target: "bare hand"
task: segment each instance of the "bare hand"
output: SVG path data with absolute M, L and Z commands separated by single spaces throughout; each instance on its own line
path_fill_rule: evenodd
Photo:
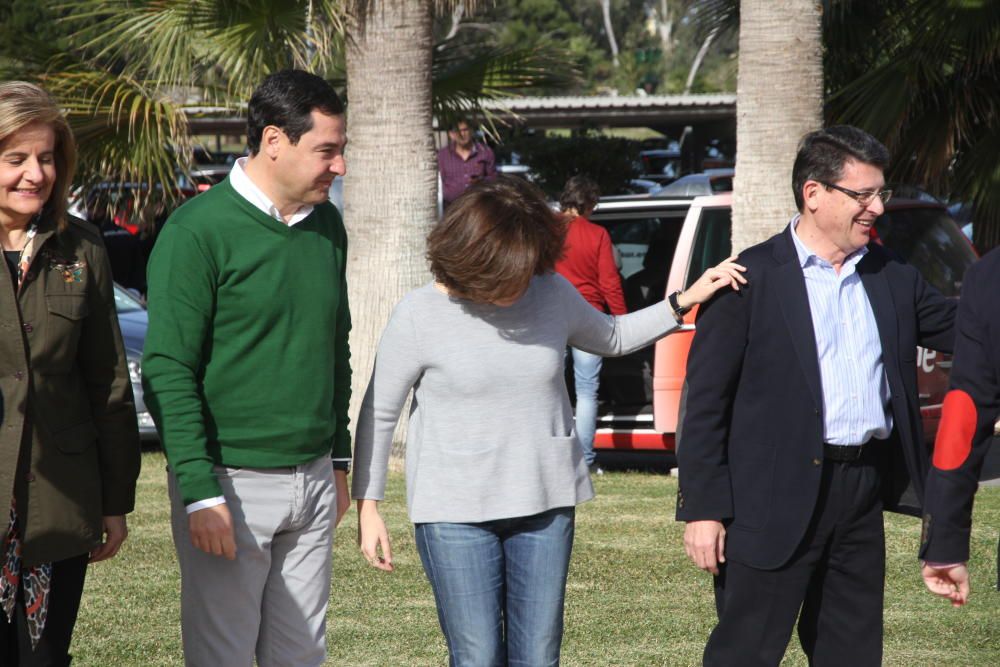
M 343 470 L 338 470 L 334 469 L 334 481 L 336 492 L 336 521 L 335 525 L 339 525 L 344 515 L 350 509 L 350 496 L 347 485 L 347 472 Z
M 368 499 L 358 500 L 359 527 L 358 534 L 358 543 L 362 553 L 369 564 L 378 569 L 386 571 L 393 571 L 392 555 L 389 537 L 384 522 L 377 509 L 377 501 Z M 382 550 L 379 556 L 379 546 Z
M 965 564 L 961 564 L 940 568 L 925 564 L 922 568 L 922 576 L 927 589 L 936 595 L 947 598 L 951 601 L 953 607 L 957 608 L 966 604 L 970 592 L 969 575 L 968 570 Z
M 219 505 L 198 510 L 189 515 L 189 526 L 192 542 L 195 547 L 209 554 L 217 556 L 223 556 L 229 560 L 236 560 L 236 547 L 232 519 L 228 506 L 224 503 Z
M 715 575 L 719 574 L 718 564 L 725 562 L 724 550 L 726 530 L 721 522 L 712 520 L 688 522 L 685 529 L 684 539 L 685 551 L 697 567 Z
M 127 522 L 125 515 L 116 515 L 112 516 L 104 516 L 102 522 L 104 541 L 100 546 L 90 553 L 89 562 L 94 563 L 115 557 L 128 534 Z
M 741 274 L 747 270 L 744 266 L 734 263 L 738 256 L 731 256 L 714 267 L 708 269 L 686 290 L 677 296 L 677 300 L 679 307 L 687 308 L 697 304 L 703 303 L 713 296 L 717 291 L 726 286 L 732 287 L 735 291 L 739 291 L 741 284 L 746 284 L 748 280 Z

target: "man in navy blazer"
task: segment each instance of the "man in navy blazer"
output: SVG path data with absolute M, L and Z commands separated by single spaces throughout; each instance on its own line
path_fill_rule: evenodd
M 1000 248 L 982 257 L 965 275 L 957 318 L 955 352 L 950 378 L 950 390 L 945 398 L 931 467 L 926 484 L 920 557 L 924 560 L 922 575 L 929 590 L 948 599 L 958 608 L 966 603 L 970 590 L 967 562 L 969 558 L 973 500 L 984 461 L 994 436 L 995 424 L 1000 414 L 1000 302 L 995 291 L 1000 283 Z
M 929 464 L 920 418 L 915 360 L 918 345 L 951 352 L 955 305 L 923 280 L 917 271 L 871 241 L 871 229 L 892 193 L 884 189 L 888 152 L 877 140 L 855 127 L 837 126 L 805 135 L 793 166 L 793 190 L 799 213 L 782 233 L 739 254 L 747 269 L 748 287 L 721 293 L 701 309 L 688 363 L 688 397 L 678 461 L 680 476 L 676 519 L 686 522 L 685 549 L 697 566 L 713 573 L 719 621 L 705 648 L 704 665 L 779 665 L 799 616 L 798 635 L 811 665 L 864 667 L 881 665 L 884 564 L 883 508 L 917 510 Z

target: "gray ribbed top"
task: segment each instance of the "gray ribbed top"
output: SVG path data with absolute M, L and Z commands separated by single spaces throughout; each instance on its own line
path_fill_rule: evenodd
M 477 522 L 536 514 L 552 508 L 574 506 L 593 497 L 593 490 L 575 433 L 573 414 L 564 379 L 564 357 L 567 344 L 603 356 L 623 355 L 646 345 L 678 326 L 665 302 L 622 317 L 605 316 L 586 302 L 570 283 L 556 273 L 534 278 L 523 298 L 508 307 L 479 304 L 448 296 L 429 284 L 408 294 L 395 308 L 380 341 L 374 372 L 363 401 L 356 431 L 352 497 L 382 500 L 394 427 L 411 387 L 414 391 L 407 438 L 406 474 L 409 515 L 413 522 Z

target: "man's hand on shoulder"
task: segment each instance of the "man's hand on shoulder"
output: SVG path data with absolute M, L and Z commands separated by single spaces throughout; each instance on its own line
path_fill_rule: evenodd
M 725 561 L 724 551 L 726 531 L 722 523 L 714 520 L 688 521 L 685 530 L 684 539 L 685 551 L 697 567 L 715 575 L 719 574 L 718 564 Z
M 227 505 L 223 504 L 197 510 L 188 515 L 191 538 L 193 545 L 197 548 L 212 555 L 225 557 L 230 560 L 236 560 L 236 548 L 232 517 Z
M 970 591 L 969 572 L 965 563 L 942 566 L 924 563 L 922 567 L 922 576 L 927 589 L 936 595 L 949 599 L 954 607 L 960 607 L 966 604 Z

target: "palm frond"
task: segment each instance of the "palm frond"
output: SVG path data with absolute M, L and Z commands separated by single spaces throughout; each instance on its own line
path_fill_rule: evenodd
M 262 78 L 273 71 L 288 67 L 313 68 L 332 59 L 337 35 L 344 27 L 338 4 L 333 0 L 145 0 L 64 0 L 60 7 L 67 12 L 67 26 L 80 26 L 74 37 L 89 56 L 135 78 L 151 77 L 173 86 L 183 86 L 206 80 L 217 81 L 230 96 L 245 97 Z
M 1000 230 L 1000 194 L 996 156 L 997 130 L 1000 114 L 1000 2 L 942 2 L 938 0 L 891 0 L 881 16 L 871 13 L 876 2 L 867 5 L 865 19 L 872 21 L 874 46 L 861 57 L 846 42 L 832 41 L 827 58 L 828 69 L 839 62 L 844 63 L 834 90 L 827 103 L 828 120 L 859 125 L 881 139 L 897 157 L 889 175 L 894 181 L 920 184 L 942 197 L 976 202 L 976 223 Z
M 692 23 L 696 30 L 697 39 L 701 41 L 713 33 L 719 34 L 729 31 L 735 33 L 739 28 L 740 15 L 739 0 L 705 0 L 692 6 L 689 10 L 692 18 Z
M 480 47 L 470 51 L 469 47 L 455 48 L 443 43 L 435 52 L 433 66 L 433 112 L 440 122 L 449 125 L 456 117 L 469 114 L 480 115 L 486 120 L 487 129 L 495 134 L 498 117 L 483 106 L 483 101 L 500 99 L 520 94 L 531 87 L 568 88 L 578 82 L 579 73 L 570 63 L 571 59 L 556 47 Z
M 63 61 L 53 63 L 49 72 L 39 77 L 39 82 L 58 100 L 65 111 L 78 143 L 80 156 L 77 183 L 86 187 L 103 181 L 144 184 L 146 193 L 160 188 L 168 198 L 176 193 L 179 181 L 191 161 L 191 143 L 188 135 L 186 118 L 180 106 L 156 93 L 158 82 L 141 81 L 89 68 L 86 63 Z

